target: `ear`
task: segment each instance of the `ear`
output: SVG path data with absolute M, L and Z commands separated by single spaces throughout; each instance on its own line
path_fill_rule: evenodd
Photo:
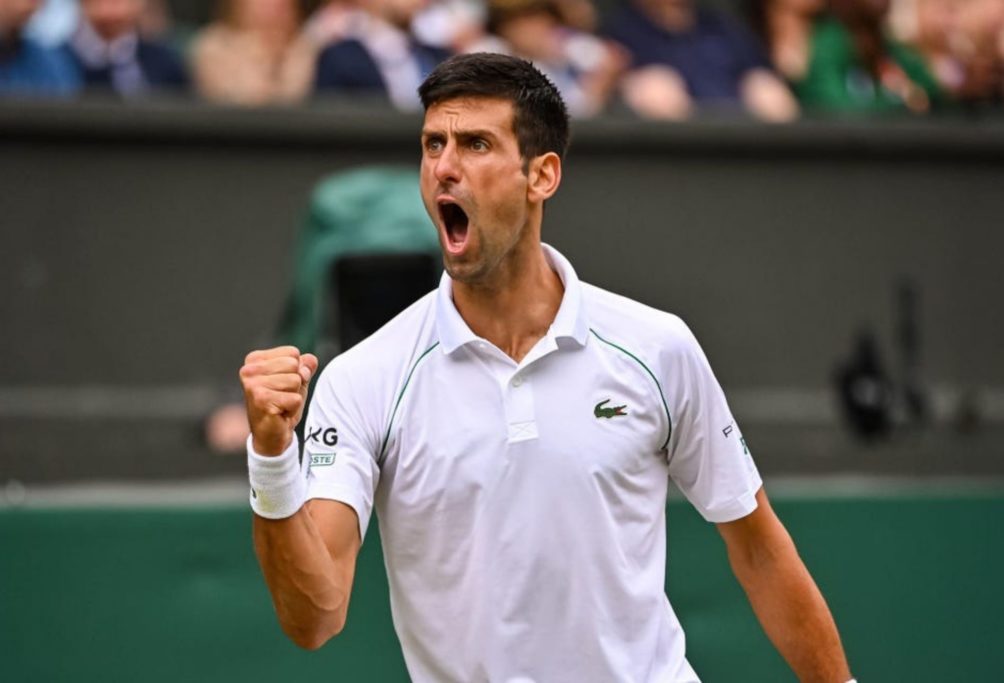
M 532 202 L 542 202 L 555 194 L 561 182 L 561 159 L 555 152 L 549 152 L 533 158 L 530 162 L 527 174 L 528 182 L 528 199 Z

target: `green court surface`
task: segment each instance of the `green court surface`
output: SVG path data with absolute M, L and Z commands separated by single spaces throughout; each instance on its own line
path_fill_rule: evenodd
M 345 633 L 315 653 L 301 651 L 286 640 L 277 625 L 250 546 L 250 511 L 234 507 L 159 509 L 9 509 L 0 511 L 0 680 L 9 683 L 108 681 L 235 681 L 407 681 L 402 659 L 390 622 L 385 574 L 378 540 L 372 532 L 364 546 Z M 1004 495 L 986 492 L 959 496 L 906 494 L 866 498 L 776 499 L 775 504 L 832 607 L 860 682 L 1004 681 Z M 715 531 L 682 502 L 672 502 L 668 508 L 670 557 L 667 588 L 688 635 L 688 655 L 705 683 L 794 681 L 758 626 L 728 568 L 723 547 Z

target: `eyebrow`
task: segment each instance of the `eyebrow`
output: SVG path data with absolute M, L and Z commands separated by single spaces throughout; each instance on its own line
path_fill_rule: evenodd
M 483 138 L 494 141 L 497 140 L 497 135 L 493 132 L 487 129 L 471 129 L 469 130 L 456 130 L 454 133 L 455 137 L 461 140 L 468 140 L 474 138 Z M 443 138 L 448 137 L 446 133 L 440 130 L 423 129 L 421 136 L 424 139 L 439 137 Z

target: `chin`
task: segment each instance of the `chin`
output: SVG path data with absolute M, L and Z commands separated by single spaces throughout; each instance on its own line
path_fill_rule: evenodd
M 464 260 L 460 260 L 444 255 L 443 261 L 445 270 L 452 280 L 466 284 L 474 284 L 484 279 L 484 273 L 480 263 Z

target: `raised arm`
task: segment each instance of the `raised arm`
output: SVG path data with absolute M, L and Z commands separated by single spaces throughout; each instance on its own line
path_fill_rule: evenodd
M 798 554 L 792 539 L 772 509 L 762 487 L 756 495 L 758 506 L 750 515 L 734 521 L 717 525 L 726 544 L 730 563 L 768 637 L 803 683 L 847 683 L 851 676 L 835 623 L 823 597 Z
M 304 505 L 290 491 L 303 491 L 288 482 L 299 475 L 298 450 L 294 430 L 302 415 L 309 383 L 319 363 L 312 354 L 301 355 L 294 346 L 249 353 L 240 373 L 247 406 L 254 453 L 250 455 L 254 498 L 273 502 L 277 512 L 268 518 L 255 513 L 253 523 L 255 550 L 283 630 L 298 646 L 314 650 L 341 631 L 345 622 L 357 556 L 361 545 L 357 515 L 350 506 L 332 500 L 314 500 Z M 268 483 L 255 490 L 256 469 L 258 478 Z

